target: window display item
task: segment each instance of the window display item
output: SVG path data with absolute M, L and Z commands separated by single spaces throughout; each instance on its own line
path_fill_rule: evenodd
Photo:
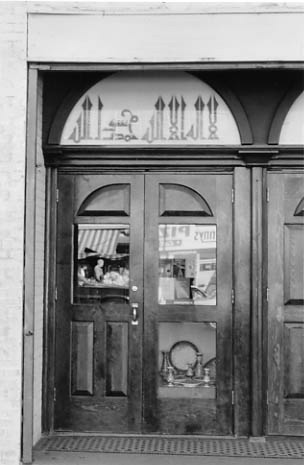
M 210 369 L 208 368 L 204 368 L 203 373 L 204 371 L 203 382 L 203 383 L 205 387 L 209 387 L 210 385 L 210 380 L 211 382 L 210 375 Z
M 211 382 L 211 384 L 215 384 L 216 380 L 216 358 L 214 357 L 207 361 L 204 365 L 204 369 L 207 368 L 209 369 L 209 373 Z
M 196 355 L 197 361 L 195 371 L 195 377 L 198 378 L 202 378 L 203 374 L 203 370 L 202 357 L 203 357 L 202 353 L 197 353 Z
M 175 377 L 174 376 L 174 368 L 171 366 L 169 366 L 168 369 L 168 379 L 167 377 L 168 386 L 172 387 L 173 386 L 174 386 Z
M 162 355 L 162 361 L 161 365 L 160 374 L 163 379 L 163 380 L 167 381 L 169 370 L 170 365 L 171 367 L 169 360 L 169 352 L 167 351 L 161 351 Z
M 169 353 L 169 357 L 170 363 L 179 373 L 186 373 L 188 369 L 188 366 L 190 363 L 192 371 L 194 370 L 197 362 L 197 357 L 196 355 L 199 351 L 197 347 L 192 342 L 186 341 L 179 341 L 174 344 L 171 348 Z

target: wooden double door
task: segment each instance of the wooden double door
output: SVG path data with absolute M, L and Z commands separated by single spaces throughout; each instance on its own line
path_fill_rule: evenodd
M 232 376 L 232 283 L 233 278 L 232 213 L 232 173 L 194 174 L 151 173 L 145 174 L 59 174 L 58 179 L 59 192 L 56 261 L 56 277 L 57 295 L 55 316 L 54 429 L 76 432 L 198 434 L 228 435 L 233 433 Z

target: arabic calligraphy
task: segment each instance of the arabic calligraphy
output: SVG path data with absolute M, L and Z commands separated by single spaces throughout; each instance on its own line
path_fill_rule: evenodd
M 200 95 L 191 104 L 182 96 L 173 95 L 166 101 L 162 96 L 158 97 L 151 111 L 149 119 L 144 121 L 143 116 L 138 109 L 137 114 L 129 108 L 122 109 L 109 118 L 109 109 L 106 113 L 101 96 L 98 96 L 95 100 L 86 95 L 81 104 L 80 111 L 67 140 L 77 144 L 86 141 L 95 140 L 106 143 L 116 141 L 123 143 L 129 143 L 136 140 L 145 142 L 149 144 L 176 141 L 185 142 L 211 140 L 219 139 L 218 131 L 219 103 L 214 95 L 210 95 L 208 101 Z M 94 118 L 91 117 L 94 112 Z
M 103 140 L 122 140 L 126 142 L 137 139 L 133 131 L 133 124 L 138 122 L 138 116 L 133 114 L 129 109 L 125 109 L 121 111 L 121 119 L 113 119 L 109 122 L 108 126 L 101 130 L 109 135 L 102 137 Z

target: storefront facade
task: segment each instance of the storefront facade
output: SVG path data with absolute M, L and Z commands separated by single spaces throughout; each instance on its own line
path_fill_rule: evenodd
M 27 46 L 28 80 L 27 109 L 24 292 L 22 446 L 23 464 L 32 462 L 32 447 L 44 434 L 59 435 L 63 433 L 195 435 L 239 437 L 304 436 L 304 354 L 303 285 L 304 273 L 303 218 L 304 214 L 303 131 L 304 97 L 300 31 L 291 52 L 282 38 L 282 27 L 298 32 L 304 12 L 299 6 L 247 7 L 201 5 L 98 7 L 84 4 L 79 8 L 49 5 L 29 8 Z M 271 43 L 264 38 L 270 24 L 275 24 Z M 246 50 L 239 37 L 246 37 Z

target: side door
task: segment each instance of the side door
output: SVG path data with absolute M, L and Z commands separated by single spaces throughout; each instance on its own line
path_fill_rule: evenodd
M 268 310 L 268 412 L 267 434 L 304 435 L 304 429 L 304 173 L 299 171 L 291 173 L 268 173 L 269 196 L 268 219 L 268 285 L 269 289 Z
M 57 244 L 57 289 L 55 343 L 55 387 L 54 430 L 113 432 L 139 432 L 141 427 L 142 411 L 141 401 L 143 281 L 143 176 L 88 174 L 84 175 L 60 174 L 58 181 L 59 194 Z
M 145 313 L 144 384 L 144 409 L 145 431 L 172 434 L 208 434 L 225 435 L 232 434 L 232 419 L 233 415 L 232 396 L 233 383 L 232 378 L 232 256 L 232 173 L 208 174 L 172 174 L 146 175 L 145 240 Z

